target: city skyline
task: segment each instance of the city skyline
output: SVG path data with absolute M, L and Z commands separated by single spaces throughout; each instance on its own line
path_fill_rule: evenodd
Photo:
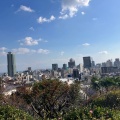
M 100 63 L 105 62 L 110 59 L 120 58 L 119 54 L 120 48 L 120 34 L 119 36 L 120 26 L 119 22 L 120 20 L 119 8 L 120 0 L 105 0 L 107 1 L 99 0 L 72 0 L 71 2 L 68 0 L 36 0 L 36 2 L 33 0 L 28 0 L 24 1 L 24 0 L 19 1 L 13 0 L 9 1 L 5 0 L 0 2 L 0 62 L 0 72 L 7 72 L 7 52 L 11 51 L 11 52 L 15 53 L 16 59 L 16 65 L 17 71 L 25 70 L 29 67 L 36 69 L 51 68 L 52 63 L 58 63 L 60 68 L 65 63 L 67 64 L 70 58 L 72 58 L 75 60 L 76 64 L 83 63 L 83 56 L 91 56 L 96 63 Z

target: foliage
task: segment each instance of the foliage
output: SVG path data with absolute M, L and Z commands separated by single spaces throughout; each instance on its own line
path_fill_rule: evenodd
M 91 85 L 94 90 L 104 93 L 105 92 L 107 92 L 112 89 L 119 89 L 120 87 L 120 77 L 107 77 L 98 79 L 97 77 L 93 77 L 91 80 Z
M 91 85 L 94 90 L 99 90 L 100 88 L 100 81 L 97 77 L 93 77 L 91 80 Z
M 109 108 L 99 107 L 95 106 L 94 108 L 89 107 L 79 108 L 75 109 L 77 108 L 75 108 L 68 112 L 64 118 L 64 120 L 109 120 L 107 119 L 114 120 L 120 120 L 120 111 L 116 110 L 108 109 Z
M 119 109 L 120 111 L 120 90 L 116 91 L 114 91 L 110 92 L 105 95 L 103 95 L 92 101 L 91 103 L 94 105 L 94 104 L 98 106 L 107 107 L 111 109 L 114 108 L 115 109 Z
M 0 120 L 33 120 L 33 118 L 31 116 L 24 112 L 18 109 L 15 109 L 14 107 L 7 105 L 3 106 L 2 104 L 0 107 Z
M 69 111 L 68 111 L 64 117 L 65 120 L 120 120 L 120 90 L 116 90 L 118 91 L 110 91 L 106 94 L 104 94 L 100 96 L 97 97 L 99 98 L 95 98 L 93 99 L 86 105 L 75 107 Z
M 45 118 L 59 118 L 59 116 L 63 116 L 70 106 L 74 106 L 74 104 L 76 101 L 78 96 L 79 90 L 78 85 L 74 83 L 75 84 L 69 85 L 65 82 L 63 82 L 59 80 L 44 80 L 37 83 L 33 86 L 32 96 L 32 101 L 31 103 L 34 109 L 40 117 Z
M 102 94 L 98 95 L 94 98 L 95 97 L 91 97 L 87 102 L 87 106 L 85 103 L 84 105 L 85 101 L 81 101 L 80 92 L 80 85 L 79 81 L 75 81 L 74 83 L 69 85 L 67 82 L 63 82 L 59 80 L 56 79 L 52 80 L 43 80 L 34 84 L 32 90 L 33 91 L 29 91 L 19 92 L 11 95 L 7 102 L 9 104 L 28 112 L 34 117 L 34 119 L 38 118 L 38 117 L 45 120 L 58 120 L 59 118 L 63 120 L 109 120 L 107 119 L 116 120 L 120 120 L 120 92 L 119 87 L 120 79 L 119 77 L 109 78 L 99 79 L 94 77 L 91 81 L 91 85 L 94 90 L 99 91 L 103 89 Z M 12 114 L 10 111 L 10 115 L 13 115 Z M 8 110 L 12 111 L 13 110 L 9 109 Z

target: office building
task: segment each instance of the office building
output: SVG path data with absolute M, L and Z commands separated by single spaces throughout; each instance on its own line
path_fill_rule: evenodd
M 116 67 L 120 68 L 120 62 L 119 58 L 116 58 L 114 62 L 114 67 Z
M 8 68 L 8 76 L 9 76 L 13 77 L 16 72 L 16 66 L 15 59 L 15 55 L 13 53 L 9 52 L 8 51 L 7 58 L 7 62 L 8 66 L 7 64 Z
M 102 65 L 102 67 L 106 67 L 106 62 L 103 62 Z
M 28 67 L 28 71 L 32 71 L 31 67 Z
M 63 64 L 63 70 L 67 70 L 67 64 Z
M 83 72 L 83 64 L 80 64 L 75 67 L 81 72 Z
M 91 64 L 92 67 L 95 67 L 95 61 L 92 61 Z
M 68 63 L 68 67 L 70 68 L 74 68 L 75 66 L 75 60 L 74 60 L 71 58 Z
M 92 66 L 91 61 L 91 57 L 89 56 L 87 57 L 83 57 L 83 60 L 84 68 L 90 69 Z
M 73 78 L 79 78 L 79 70 L 77 69 L 73 69 Z
M 108 74 L 113 73 L 117 73 L 118 72 L 118 68 L 116 67 L 101 67 L 101 71 L 103 74 L 110 73 Z
M 113 60 L 107 60 L 106 65 L 106 67 L 112 67 L 113 66 L 112 61 Z
M 58 69 L 58 64 L 52 64 L 52 70 L 57 71 Z

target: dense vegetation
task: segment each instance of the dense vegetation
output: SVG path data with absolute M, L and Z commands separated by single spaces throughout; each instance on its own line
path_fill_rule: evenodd
M 89 96 L 89 99 L 83 100 L 80 94 L 80 82 L 78 81 L 74 81 L 74 83 L 69 85 L 67 82 L 63 82 L 58 80 L 43 80 L 33 85 L 32 90 L 27 90 L 23 89 L 23 91 L 19 91 L 9 97 L 5 98 L 2 95 L 1 99 L 4 99 L 4 104 L 3 101 L 1 102 L 0 111 L 0 119 L 7 120 L 7 119 L 16 120 L 33 120 L 37 119 L 42 120 L 52 120 L 52 119 L 56 120 L 60 119 L 61 120 L 120 120 L 120 78 L 118 77 L 99 79 L 95 77 L 93 77 L 91 81 L 91 88 L 95 91 L 94 95 Z M 1 105 L 3 104 L 6 106 Z M 13 107 L 10 106 L 15 106 Z
M 33 120 L 33 116 L 32 118 L 29 114 L 22 111 L 11 106 L 7 105 L 1 105 L 0 108 L 0 120 Z
M 116 90 L 118 91 L 109 92 L 105 95 L 102 95 L 94 99 L 92 99 L 85 105 L 81 107 L 74 108 L 69 111 L 64 118 L 66 119 L 64 120 L 120 120 L 120 90 Z

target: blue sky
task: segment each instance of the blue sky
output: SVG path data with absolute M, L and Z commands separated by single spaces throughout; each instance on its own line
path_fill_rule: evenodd
M 120 0 L 1 0 L 0 3 L 0 72 L 7 72 L 7 62 L 6 53 L 10 51 L 15 52 L 16 60 L 16 66 L 18 71 L 24 70 L 31 66 L 33 69 L 50 68 L 52 63 L 57 63 L 61 68 L 63 63 L 68 63 L 69 59 L 72 58 L 76 60 L 76 64 L 83 63 L 82 56 L 90 56 L 94 59 L 96 63 L 103 62 L 109 59 L 119 58 L 120 44 L 120 9 L 119 4 L 120 6 Z

